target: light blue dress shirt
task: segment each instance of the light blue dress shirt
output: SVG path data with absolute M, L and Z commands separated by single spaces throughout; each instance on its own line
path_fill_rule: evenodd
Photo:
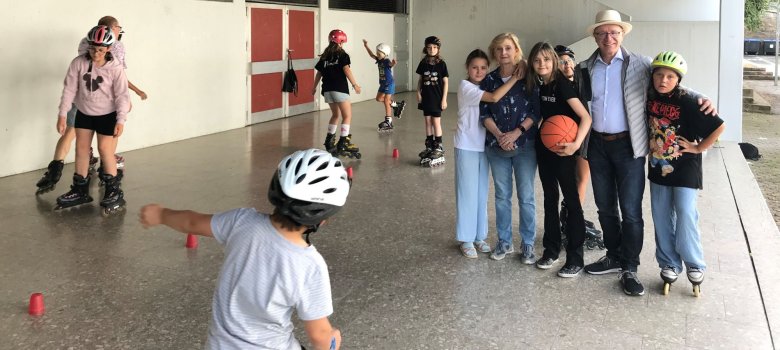
M 602 59 L 600 55 L 597 55 L 594 66 L 592 76 L 592 88 L 593 96 L 591 104 L 593 123 L 592 127 L 595 131 L 603 133 L 617 133 L 629 130 L 625 113 L 622 86 L 622 72 L 623 60 L 622 50 L 618 50 L 616 56 L 612 59 L 610 64 L 605 63 Z

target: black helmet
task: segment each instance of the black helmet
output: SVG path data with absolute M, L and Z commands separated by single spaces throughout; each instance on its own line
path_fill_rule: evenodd
M 426 46 L 430 44 L 433 44 L 439 47 L 441 47 L 441 41 L 438 37 L 434 36 L 430 36 L 426 38 L 425 37 L 424 45 Z
M 570 56 L 573 61 L 575 58 L 575 54 L 573 50 L 563 45 L 556 45 L 554 49 L 557 55 L 566 55 Z
M 276 207 L 279 213 L 288 217 L 303 226 L 316 227 L 320 222 L 336 213 L 345 203 L 350 187 L 346 172 L 341 162 L 329 153 L 318 149 L 310 149 L 296 152 L 284 158 L 280 163 L 270 183 L 268 194 L 269 201 Z

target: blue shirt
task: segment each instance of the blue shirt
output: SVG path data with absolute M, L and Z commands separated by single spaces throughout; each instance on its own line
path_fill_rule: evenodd
M 598 132 L 605 133 L 618 133 L 628 130 L 623 97 L 622 78 L 622 68 L 624 59 L 620 49 L 609 65 L 602 60 L 601 55 L 597 55 L 594 65 L 592 75 L 592 92 L 593 94 L 591 103 L 592 121 L 592 129 Z
M 376 63 L 378 67 L 379 75 L 379 85 L 388 85 L 394 83 L 394 79 L 392 73 L 391 60 L 386 58 L 384 59 L 376 59 Z
M 520 136 L 515 142 L 515 146 L 519 147 L 525 144 L 527 140 L 533 141 L 537 132 L 537 125 L 540 120 L 539 92 L 537 87 L 530 95 L 526 93 L 526 81 L 524 79 L 517 82 L 510 88 L 509 92 L 496 103 L 480 102 L 480 122 L 484 124 L 484 120 L 488 118 L 492 118 L 500 131 L 505 132 L 511 131 L 519 127 L 521 122 L 528 118 L 532 118 L 534 122 L 533 126 Z M 481 89 L 487 92 L 493 92 L 499 87 L 505 83 L 500 74 L 500 67 L 487 75 L 480 85 Z M 486 147 L 500 148 L 496 139 L 492 133 L 487 132 L 485 143 Z

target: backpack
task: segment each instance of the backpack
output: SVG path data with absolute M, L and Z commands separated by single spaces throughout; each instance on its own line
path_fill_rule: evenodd
M 748 143 L 739 143 L 740 148 L 743 154 L 743 155 L 746 159 L 755 161 L 759 160 L 762 156 L 759 152 L 758 148 L 752 144 Z
M 298 83 L 297 76 L 293 68 L 292 61 L 290 57 L 289 50 L 288 53 L 288 69 L 285 73 L 283 78 L 283 82 L 282 91 L 285 92 L 292 92 L 296 97 L 298 93 Z

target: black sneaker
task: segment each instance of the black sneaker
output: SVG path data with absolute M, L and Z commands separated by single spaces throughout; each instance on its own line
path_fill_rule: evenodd
M 551 268 L 553 264 L 558 260 L 547 257 L 543 257 L 536 262 L 536 267 L 540 269 L 546 270 Z
M 620 282 L 623 288 L 624 293 L 631 296 L 640 296 L 644 295 L 644 288 L 637 276 L 636 272 L 630 271 L 622 271 L 620 275 Z
M 557 274 L 559 277 L 566 278 L 571 278 L 575 277 L 580 274 L 583 268 L 584 267 L 573 265 L 565 265 L 564 267 L 559 270 Z
M 618 261 L 614 260 L 606 255 L 597 261 L 585 266 L 585 271 L 590 274 L 599 275 L 611 273 L 620 272 L 621 271 L 621 267 Z

